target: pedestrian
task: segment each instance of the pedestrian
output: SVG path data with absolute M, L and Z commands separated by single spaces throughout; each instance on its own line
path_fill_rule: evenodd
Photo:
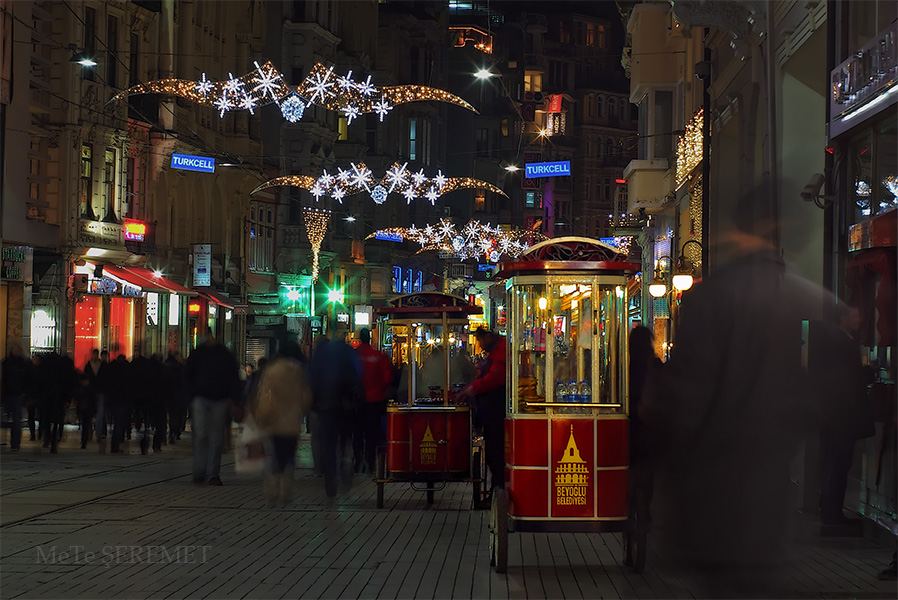
M 58 452 L 58 442 L 62 439 L 67 405 L 71 401 L 76 382 L 76 373 L 72 359 L 54 352 L 48 355 L 41 363 L 41 371 L 38 375 L 43 386 L 43 392 L 41 408 L 42 428 L 44 428 L 43 420 L 46 419 L 47 425 L 44 431 L 43 447 L 50 447 L 50 453 L 54 454 Z
M 35 441 L 36 437 L 36 421 L 38 406 L 40 402 L 41 391 L 41 387 L 36 377 L 42 358 L 41 354 L 34 354 L 32 357 L 30 370 L 31 374 L 31 379 L 30 384 L 26 390 L 26 401 L 28 425 L 30 436 L 30 441 Z
M 98 442 L 106 438 L 104 391 L 107 362 L 102 361 L 99 350 L 95 348 L 92 350 L 90 359 L 84 368 L 83 374 L 88 378 L 89 386 L 95 397 L 94 403 L 96 407 L 96 423 L 95 427 L 96 437 Z
M 21 344 L 16 341 L 9 343 L 7 356 L 2 362 L 2 398 L 3 410 L 10 416 L 10 446 L 13 451 L 18 451 L 21 445 L 22 429 L 21 425 L 22 411 L 32 384 L 32 364 L 24 357 Z
M 821 426 L 822 476 L 820 502 L 821 522 L 824 527 L 835 527 L 859 530 L 859 522 L 847 518 L 842 511 L 848 479 L 857 440 L 875 435 L 872 408 L 867 401 L 866 388 L 872 381 L 872 371 L 861 364 L 860 347 L 852 336 L 857 332 L 861 322 L 860 314 L 857 308 L 841 302 L 835 306 L 834 323 L 824 329 L 822 342 L 818 347 L 821 351 L 820 361 L 817 365 L 815 380 L 819 388 L 822 420 Z
M 282 346 L 278 355 L 264 370 L 255 391 L 249 402 L 249 409 L 259 430 L 270 439 L 272 449 L 271 472 L 265 478 L 263 490 L 266 499 L 271 507 L 278 500 L 287 504 L 291 498 L 298 440 L 302 427 L 303 420 L 310 408 L 312 399 L 305 372 L 305 359 L 299 346 L 294 342 L 287 342 Z
M 506 393 L 506 347 L 505 338 L 480 326 L 473 334 L 482 349 L 487 353 L 486 358 L 481 367 L 479 376 L 461 390 L 457 396 L 460 400 L 473 398 L 476 425 L 482 427 L 485 447 L 485 459 L 490 472 L 490 502 L 494 488 L 504 488 L 505 457 L 504 452 L 504 428 Z
M 312 405 L 313 424 L 312 428 L 313 444 L 317 441 L 319 448 L 319 462 L 325 481 L 325 491 L 329 500 L 336 497 L 340 476 L 346 481 L 345 464 L 358 407 L 364 396 L 357 362 L 351 349 L 343 340 L 329 340 L 324 336 L 317 343 L 309 368 L 313 398 Z
M 162 381 L 161 374 L 157 372 L 156 366 L 151 359 L 143 354 L 141 343 L 137 343 L 134 347 L 131 363 L 131 374 L 134 403 L 134 421 L 137 431 L 141 436 L 140 446 L 142 454 L 148 454 L 150 442 L 149 432 L 155 405 L 160 399 L 160 385 Z
M 772 240 L 780 222 L 758 213 L 765 205 L 759 194 L 750 193 L 737 202 L 735 227 L 719 233 L 714 269 L 682 296 L 672 353 L 664 367 L 658 392 L 644 397 L 639 416 L 651 434 L 665 435 L 664 459 L 655 468 L 654 522 L 660 525 L 655 535 L 662 553 L 699 586 L 699 594 L 705 597 L 759 597 L 777 593 L 787 573 L 790 520 L 793 513 L 789 463 L 812 428 L 814 401 L 801 365 L 803 320 L 816 318 L 831 296 L 819 286 L 790 273 Z
M 361 466 L 369 475 L 374 473 L 377 448 L 384 445 L 383 423 L 387 404 L 387 393 L 392 384 L 394 375 L 391 362 L 383 353 L 376 350 L 371 346 L 371 334 L 369 328 L 362 328 L 359 334 L 360 344 L 356 350 L 361 370 L 361 378 L 364 391 L 364 402 L 361 407 L 362 441 L 363 452 L 356 452 L 357 472 L 361 471 Z M 362 466 L 357 463 L 364 461 Z
M 81 449 L 85 449 L 93 431 L 93 420 L 96 413 L 96 395 L 91 385 L 91 378 L 87 373 L 90 367 L 86 364 L 85 371 L 78 377 L 78 386 L 75 393 L 75 399 L 81 434 Z
M 105 399 L 105 410 L 112 415 L 113 427 L 110 448 L 111 453 L 123 453 L 122 444 L 130 434 L 131 424 L 131 415 L 133 408 L 133 391 L 134 383 L 131 371 L 131 365 L 124 354 L 120 354 L 106 366 L 105 384 L 106 388 Z M 105 443 L 101 443 L 99 452 L 105 452 Z
M 162 445 L 166 443 L 167 425 L 167 388 L 166 373 L 161 353 L 154 353 L 150 358 L 151 371 L 153 378 L 148 414 L 153 430 L 152 446 L 154 453 L 161 453 Z
M 170 350 L 166 359 L 163 364 L 165 387 L 165 405 L 168 412 L 169 434 L 168 440 L 169 444 L 175 444 L 176 440 L 179 440 L 186 421 L 187 393 L 185 380 L 183 360 L 179 351 L 175 350 Z
M 628 370 L 630 426 L 630 468 L 631 504 L 641 498 L 643 508 L 647 515 L 653 494 L 654 480 L 652 461 L 658 454 L 662 442 L 658 439 L 658 432 L 654 432 L 654 440 L 651 432 L 647 432 L 639 414 L 645 394 L 653 392 L 653 383 L 660 377 L 662 365 L 654 350 L 654 336 L 651 330 L 643 326 L 637 326 L 632 329 L 629 336 L 629 365 Z
M 193 442 L 193 481 L 198 484 L 208 481 L 209 485 L 221 486 L 220 469 L 226 426 L 229 421 L 229 402 L 235 402 L 239 394 L 239 365 L 228 349 L 210 333 L 205 339 L 189 356 L 186 365 L 186 378 L 193 400 L 191 422 Z

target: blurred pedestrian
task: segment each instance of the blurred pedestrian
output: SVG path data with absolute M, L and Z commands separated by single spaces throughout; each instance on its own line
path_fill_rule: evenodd
M 225 428 L 230 419 L 229 402 L 235 401 L 239 393 L 239 365 L 228 349 L 210 333 L 206 338 L 189 356 L 186 365 L 186 378 L 193 401 L 191 428 L 193 440 L 193 481 L 198 484 L 207 481 L 211 485 L 222 486 L 220 475 L 221 457 L 224 445 Z
M 36 377 L 42 358 L 41 354 L 33 354 L 31 362 L 31 379 L 30 384 L 26 390 L 26 405 L 27 411 L 28 427 L 30 434 L 30 441 L 35 441 L 36 437 L 36 425 L 38 406 L 40 402 L 41 390 L 40 384 Z
M 183 358 L 178 350 L 170 350 L 166 359 L 163 364 L 165 381 L 166 405 L 168 413 L 169 433 L 168 444 L 174 444 L 180 437 L 186 422 L 186 413 L 188 401 L 188 394 L 186 389 Z
M 853 528 L 857 522 L 850 520 L 842 512 L 848 477 L 857 441 L 875 434 L 872 409 L 867 401 L 866 388 L 872 381 L 872 372 L 861 364 L 860 345 L 851 337 L 858 331 L 861 321 L 858 308 L 840 302 L 835 308 L 834 323 L 823 332 L 824 339 L 821 345 L 821 361 L 816 377 L 821 402 L 822 428 L 821 448 L 823 470 L 820 501 L 821 521 L 824 526 L 830 527 Z
M 356 452 L 356 471 L 361 472 L 363 467 L 368 474 L 374 474 L 377 448 L 384 445 L 383 419 L 386 414 L 387 399 L 386 395 L 392 384 L 394 374 L 391 362 L 383 353 L 376 350 L 371 346 L 371 334 L 369 328 L 362 328 L 359 334 L 360 344 L 356 351 L 361 369 L 361 375 L 364 392 L 364 402 L 361 407 L 362 439 L 363 452 Z M 364 465 L 360 464 L 363 459 Z
M 32 385 L 32 364 L 24 357 L 21 344 L 17 340 L 8 344 L 7 356 L 2 362 L 2 390 L 1 388 L 3 411 L 9 415 L 10 421 L 10 446 L 12 450 L 18 451 L 21 445 L 22 429 L 21 424 L 22 410 L 25 405 L 27 395 Z
M 310 379 L 313 396 L 312 409 L 314 420 L 312 432 L 314 444 L 316 438 L 319 445 L 320 464 L 325 480 L 325 487 L 327 498 L 336 498 L 341 474 L 346 481 L 345 465 L 358 408 L 364 396 L 357 362 L 351 349 L 343 340 L 330 340 L 323 338 L 318 341 L 310 365 Z
M 504 471 L 505 467 L 504 444 L 504 428 L 506 393 L 506 338 L 480 326 L 473 333 L 479 345 L 486 353 L 486 360 L 481 364 L 479 376 L 460 391 L 457 399 L 474 398 L 475 423 L 482 427 L 485 447 L 485 459 L 490 472 L 490 499 L 494 488 L 504 488 Z
M 108 363 L 101 359 L 101 354 L 97 348 L 92 350 L 90 359 L 84 368 L 84 375 L 88 378 L 89 386 L 95 397 L 96 415 L 96 423 L 95 427 L 97 440 L 98 442 L 106 438 L 107 433 L 106 424 L 106 417 L 104 397 L 105 391 L 105 379 Z M 108 353 L 104 352 L 108 360 Z
M 629 336 L 629 366 L 628 370 L 630 425 L 630 464 L 631 504 L 639 499 L 644 503 L 640 508 L 645 511 L 644 516 L 647 517 L 654 489 L 654 479 L 652 461 L 656 458 L 662 441 L 656 438 L 660 432 L 654 432 L 655 440 L 651 432 L 647 432 L 640 416 L 642 401 L 646 393 L 650 393 L 661 374 L 662 363 L 655 353 L 654 336 L 651 330 L 643 326 L 637 326 L 632 329 Z
M 78 386 L 75 393 L 75 398 L 76 406 L 81 432 L 81 449 L 86 449 L 87 443 L 90 439 L 93 429 L 93 420 L 96 413 L 96 395 L 91 385 L 91 379 L 87 372 L 90 366 L 86 364 L 84 372 L 79 375 L 78 380 Z
M 659 393 L 646 396 L 640 415 L 646 427 L 667 437 L 664 458 L 655 471 L 655 523 L 661 552 L 698 583 L 701 597 L 759 597 L 780 591 L 789 557 L 788 548 L 792 503 L 789 463 L 813 425 L 814 403 L 801 364 L 803 319 L 817 318 L 830 295 L 815 284 L 789 273 L 772 241 L 778 221 L 755 213 L 765 206 L 761 198 L 749 193 L 737 204 L 735 228 L 721 232 L 714 270 L 683 295 L 672 353 L 664 368 Z
M 50 447 L 50 453 L 58 453 L 58 443 L 62 438 L 65 420 L 66 408 L 72 398 L 76 382 L 76 372 L 71 358 L 54 352 L 46 356 L 41 363 L 41 369 L 38 374 L 42 387 L 41 410 L 41 425 L 44 432 L 43 447 Z M 48 424 L 44 430 L 44 419 Z
M 120 354 L 106 366 L 105 383 L 106 387 L 105 398 L 105 410 L 112 415 L 113 427 L 111 438 L 110 451 L 114 453 L 123 453 L 122 444 L 130 434 L 131 426 L 131 415 L 133 408 L 133 390 L 134 384 L 131 372 L 131 365 L 124 354 Z M 101 453 L 105 451 L 105 443 L 101 443 L 100 448 Z
M 259 430 L 270 438 L 273 453 L 270 474 L 265 478 L 263 492 L 270 506 L 279 500 L 285 503 L 290 502 L 293 483 L 293 473 L 295 466 L 298 441 L 304 418 L 310 408 L 312 399 L 305 372 L 305 359 L 299 346 L 294 342 L 287 342 L 282 346 L 278 355 L 264 370 L 259 377 L 259 382 L 249 402 L 250 411 Z
M 153 431 L 152 446 L 154 453 L 162 452 L 162 445 L 166 443 L 167 425 L 167 397 L 168 393 L 165 368 L 160 353 L 155 353 L 150 357 L 151 369 L 153 380 L 152 392 L 148 410 L 148 414 Z

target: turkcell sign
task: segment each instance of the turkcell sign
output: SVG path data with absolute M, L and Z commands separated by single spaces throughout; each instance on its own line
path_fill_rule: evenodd
M 210 173 L 214 173 L 215 169 L 215 158 L 180 154 L 172 154 L 171 167 L 179 169 L 186 170 Z
M 377 232 L 374 237 L 374 239 L 389 241 L 394 242 L 403 242 L 403 235 L 391 233 L 385 232 Z
M 525 164 L 525 176 L 530 179 L 543 177 L 566 176 L 571 175 L 570 161 L 555 161 L 557 162 L 534 163 L 529 163 Z

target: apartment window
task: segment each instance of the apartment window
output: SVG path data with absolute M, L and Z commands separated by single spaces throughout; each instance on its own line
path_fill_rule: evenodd
M 422 162 L 427 166 L 431 166 L 431 124 L 429 120 L 422 120 L 423 132 L 420 141 L 420 151 L 423 156 Z
M 559 21 L 559 41 L 562 43 L 570 43 L 570 33 L 569 29 L 566 29 L 566 25 L 564 21 Z
M 620 101 L 620 116 L 622 120 L 630 120 L 628 119 L 627 108 L 627 104 L 626 100 L 622 99 Z
M 604 178 L 603 184 L 604 192 L 604 200 L 609 201 L 611 200 L 611 178 Z
M 525 72 L 524 79 L 524 91 L 542 91 L 542 74 L 537 72 Z
M 615 149 L 614 142 L 612 138 L 608 138 L 606 142 L 606 158 L 610 158 L 614 155 Z
M 92 153 L 91 146 L 82 143 L 81 156 L 81 163 L 79 183 L 79 204 L 81 212 L 81 217 L 90 220 L 96 220 L 92 205 Z
M 139 36 L 136 34 L 130 34 L 129 79 L 129 87 L 139 84 Z
M 126 197 L 122 207 L 122 216 L 125 217 L 136 214 L 136 199 L 137 195 L 135 191 L 135 179 L 136 175 L 135 171 L 136 163 L 136 159 L 130 156 L 126 160 Z
M 346 116 L 338 116 L 338 141 L 348 141 L 348 120 Z
M 274 241 L 273 208 L 263 203 L 251 203 L 248 257 L 249 267 L 251 271 L 273 272 L 273 251 Z
M 586 151 L 586 156 L 588 157 L 591 155 L 592 151 L 592 140 L 587 138 L 585 147 Z
M 586 47 L 594 47 L 596 44 L 596 25 L 591 23 L 586 25 Z
M 479 158 L 489 157 L 489 130 L 486 128 L 480 128 L 477 130 L 476 145 L 476 156 Z
M 586 201 L 590 201 L 592 196 L 591 191 L 591 180 L 590 176 L 586 176 L 585 179 Z
M 501 121 L 500 128 L 502 137 L 508 137 L 510 132 L 510 123 L 508 118 L 503 118 Z
M 654 128 L 653 133 L 653 158 L 660 159 L 666 159 L 671 156 L 675 143 L 673 133 L 673 91 L 657 90 L 654 94 L 654 100 L 652 124 Z
M 87 55 L 92 57 L 95 55 L 96 25 L 96 12 L 94 8 L 89 7 L 85 7 L 84 26 L 84 51 Z M 94 68 L 82 67 L 82 75 L 85 80 L 94 81 L 95 79 Z
M 606 48 L 606 29 L 605 25 L 598 24 L 597 27 L 597 36 L 598 48 L 602 49 Z
M 408 146 L 408 156 L 409 160 L 414 161 L 418 159 L 418 148 L 417 144 L 418 140 L 418 119 L 409 119 L 409 133 L 408 137 L 409 141 Z
M 377 145 L 377 137 L 378 119 L 375 114 L 368 114 L 366 117 L 366 144 L 371 152 L 375 152 Z
M 614 119 L 616 115 L 615 116 L 616 110 L 616 104 L 614 98 L 609 98 L 608 105 L 608 119 Z
M 485 199 L 486 195 L 484 189 L 477 189 L 475 196 L 475 204 L 474 208 L 476 212 L 483 212 L 486 210 L 485 203 Z
M 596 103 L 596 117 L 602 118 L 604 114 L 604 99 L 602 96 L 598 96 Z
M 118 18 L 110 16 L 107 19 L 106 46 L 107 50 L 106 59 L 106 84 L 113 88 L 117 87 L 118 57 L 117 58 L 118 44 Z
M 105 210 L 104 221 L 109 222 L 116 222 L 115 205 L 116 207 L 116 197 L 115 156 L 115 149 L 106 149 L 105 153 L 104 168 L 104 190 Z

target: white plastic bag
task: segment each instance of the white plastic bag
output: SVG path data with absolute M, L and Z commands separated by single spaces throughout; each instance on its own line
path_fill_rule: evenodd
M 235 472 L 240 475 L 262 475 L 266 470 L 271 453 L 270 440 L 258 430 L 251 416 L 247 416 L 242 424 L 235 447 Z

